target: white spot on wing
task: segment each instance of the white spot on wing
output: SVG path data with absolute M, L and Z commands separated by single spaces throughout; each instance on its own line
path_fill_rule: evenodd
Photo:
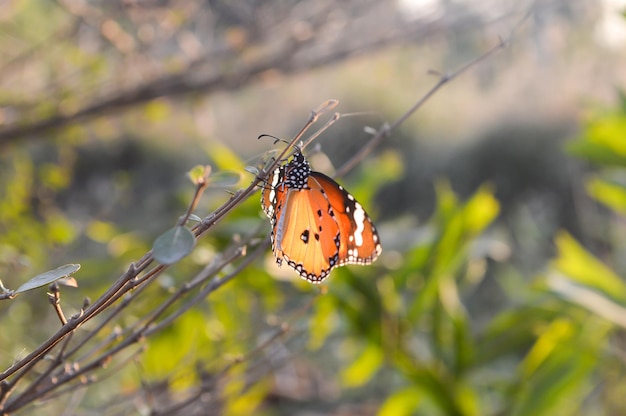
M 357 202 L 355 202 L 355 210 L 353 216 L 357 227 L 354 233 L 354 238 L 356 246 L 359 247 L 363 245 L 363 233 L 365 226 L 366 215 L 361 205 Z
M 274 173 L 272 177 L 272 181 L 270 186 L 270 190 L 269 197 L 270 203 L 274 203 L 276 199 L 276 188 L 279 180 L 280 174 L 280 168 L 277 168 Z

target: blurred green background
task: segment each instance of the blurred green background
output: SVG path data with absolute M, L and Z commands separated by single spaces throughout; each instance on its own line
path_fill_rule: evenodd
M 334 269 L 323 290 L 300 280 L 290 269 L 277 269 L 270 252 L 145 343 L 148 349 L 129 364 L 99 370 L 100 381 L 44 403 L 57 414 L 148 414 L 191 396 L 208 376 L 219 380 L 206 408 L 197 403 L 180 414 L 347 415 L 620 415 L 626 413 L 626 255 L 626 65 L 624 3 L 616 0 L 464 1 L 428 0 L 327 2 L 318 0 L 52 1 L 16 0 L 0 3 L 0 281 L 13 290 L 34 275 L 66 263 L 81 263 L 77 288 L 63 288 L 62 304 L 68 315 L 79 310 L 85 297 L 97 298 L 183 214 L 195 189 L 185 175 L 195 164 L 211 164 L 214 174 L 242 175 L 238 186 L 212 181 L 195 214 L 205 217 L 253 179 L 245 166 L 258 166 L 273 141 L 256 139 L 262 132 L 288 139 L 301 128 L 313 107 L 336 97 L 345 116 L 325 131 L 311 160 L 315 169 L 330 174 L 368 141 L 367 129 L 397 119 L 439 79 L 507 38 L 507 48 L 475 66 L 441 90 L 341 182 L 366 207 L 380 231 L 384 254 L 371 266 Z M 169 269 L 100 336 L 133 324 L 218 256 L 232 240 L 262 226 L 261 239 L 270 231 L 256 194 L 199 241 L 190 256 Z M 38 346 L 61 325 L 41 288 L 0 303 L 0 364 L 3 370 Z M 221 370 L 259 345 L 285 321 L 290 330 L 226 373 Z

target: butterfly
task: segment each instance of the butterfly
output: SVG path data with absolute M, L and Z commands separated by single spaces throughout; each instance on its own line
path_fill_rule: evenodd
M 349 264 L 367 265 L 375 261 L 382 251 L 379 236 L 372 221 L 363 208 L 350 193 L 328 176 L 313 170 L 301 151 L 297 150 L 289 162 L 276 168 L 262 192 L 261 204 L 266 215 L 270 218 L 272 251 L 279 266 L 284 261 L 304 279 L 313 283 L 320 283 L 327 277 L 333 268 Z

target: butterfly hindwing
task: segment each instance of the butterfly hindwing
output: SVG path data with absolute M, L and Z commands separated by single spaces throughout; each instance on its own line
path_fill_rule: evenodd
M 375 260 L 382 250 L 376 229 L 370 218 L 362 207 L 351 194 L 329 177 L 319 172 L 312 172 L 310 176 L 324 191 L 333 208 L 334 215 L 340 227 L 341 240 L 338 266 L 346 264 L 369 264 Z
M 282 181 L 284 177 L 284 167 L 280 166 L 272 173 L 270 182 L 265 185 L 262 192 L 262 197 L 261 201 L 264 212 L 269 217 L 271 221 L 274 221 L 275 217 L 275 209 L 278 204 L 278 200 L 283 198 L 286 190 L 285 187 L 280 187 L 279 185 Z M 272 222 L 272 229 L 275 226 Z

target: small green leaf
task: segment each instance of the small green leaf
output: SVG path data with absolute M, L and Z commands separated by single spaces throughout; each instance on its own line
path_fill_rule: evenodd
M 195 214 L 190 214 L 188 219 L 191 221 L 200 222 L 202 222 L 202 218 Z
M 248 172 L 256 176 L 258 176 L 260 173 L 259 169 L 255 167 L 251 166 L 246 166 L 245 169 Z
M 211 176 L 211 180 L 210 183 L 212 187 L 221 187 L 225 188 L 237 186 L 243 178 L 242 172 L 234 171 L 221 171 Z
M 345 386 L 350 387 L 358 387 L 363 385 L 371 379 L 382 366 L 384 359 L 383 354 L 378 345 L 368 344 L 360 356 L 356 358 L 352 364 L 342 370 L 341 378 Z
M 200 182 L 204 183 L 210 174 L 211 173 L 211 169 L 210 165 L 197 165 L 191 169 L 187 174 L 187 175 L 194 185 L 198 185 Z
M 619 114 L 613 114 L 590 123 L 585 130 L 586 139 L 590 142 L 605 146 L 621 156 L 626 156 L 626 144 L 623 139 L 623 133 L 626 128 L 626 118 Z
M 397 390 L 384 401 L 377 414 L 379 416 L 396 416 L 411 415 L 415 414 L 421 401 L 423 400 L 423 393 L 417 388 L 412 386 Z
M 189 254 L 193 249 L 195 242 L 195 238 L 189 229 L 181 226 L 176 226 L 158 237 L 155 241 L 152 249 L 155 260 L 162 264 L 168 265 L 177 262 Z
M 537 340 L 534 345 L 526 356 L 521 365 L 521 370 L 525 378 L 530 378 L 553 353 L 558 349 L 560 345 L 566 345 L 572 338 L 575 331 L 574 324 L 567 320 L 563 319 L 557 319 L 548 326 Z
M 623 114 L 617 113 L 606 115 L 587 124 L 581 138 L 570 143 L 567 147 L 568 151 L 577 156 L 585 158 L 591 162 L 607 166 L 626 166 L 626 143 L 623 139 L 623 133 L 626 128 L 626 118 Z
M 464 220 L 467 231 L 475 235 L 483 231 L 497 216 L 499 212 L 499 205 L 498 200 L 494 197 L 494 193 L 491 186 L 487 185 L 483 185 L 479 189 L 466 204 L 463 210 Z
M 69 276 L 79 270 L 81 266 L 78 264 L 66 264 L 55 269 L 47 271 L 32 278 L 18 288 L 14 293 L 20 293 L 40 287 L 45 286 L 55 281 Z
M 620 184 L 615 183 L 604 180 L 597 177 L 594 177 L 587 181 L 586 186 L 587 192 L 597 200 L 621 214 L 626 214 L 626 188 Z
M 615 300 L 622 302 L 626 302 L 626 286 L 620 277 L 615 272 L 605 265 L 598 259 L 582 247 L 571 235 L 565 232 L 561 232 L 556 235 L 555 241 L 558 251 L 558 256 L 552 263 L 553 267 L 565 275 L 571 280 L 575 282 L 597 290 L 609 296 Z

